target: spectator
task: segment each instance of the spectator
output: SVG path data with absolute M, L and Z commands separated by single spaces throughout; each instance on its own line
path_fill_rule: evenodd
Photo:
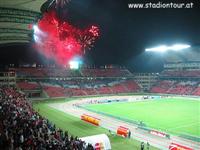
M 13 88 L 0 88 L 0 145 L 1 149 L 16 149 L 21 150 L 25 149 L 30 150 L 40 150 L 44 149 L 55 150 L 83 150 L 88 149 L 90 150 L 94 148 L 90 145 L 84 147 L 84 142 L 78 139 L 78 137 L 69 136 L 67 131 L 63 132 L 61 129 L 57 129 L 55 125 L 49 122 L 49 121 L 42 117 L 36 112 L 32 108 L 30 103 L 26 99 L 24 95 L 18 92 Z
M 141 150 L 144 150 L 144 142 L 141 142 Z
M 147 150 L 151 149 L 150 148 L 150 145 L 148 141 L 147 143 Z

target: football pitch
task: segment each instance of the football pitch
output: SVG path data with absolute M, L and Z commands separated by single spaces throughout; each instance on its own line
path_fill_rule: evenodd
M 90 110 L 106 114 L 111 115 L 117 118 L 119 117 L 123 119 L 135 121 L 140 122 L 142 121 L 147 127 L 155 129 L 174 134 L 179 135 L 187 135 L 191 136 L 200 137 L 200 100 L 197 98 L 178 97 L 176 98 L 164 98 L 153 100 L 144 101 L 136 102 L 120 102 L 116 103 L 96 104 L 92 104 L 83 106 Z

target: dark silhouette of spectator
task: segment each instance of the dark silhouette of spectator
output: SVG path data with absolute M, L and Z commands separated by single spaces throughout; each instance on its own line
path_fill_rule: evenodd
M 144 142 L 141 142 L 141 150 L 144 150 Z
M 150 148 L 150 145 L 148 141 L 147 143 L 147 150 L 151 149 Z
M 0 149 L 6 150 L 9 149 L 25 150 L 23 149 L 32 150 L 46 150 L 44 149 L 51 150 L 91 150 L 94 148 L 90 145 L 84 146 L 84 141 L 82 141 L 76 137 L 70 136 L 66 130 L 65 132 L 60 129 L 56 128 L 55 124 L 53 124 L 33 110 L 31 105 L 24 95 L 18 92 L 13 88 L 0 88 Z
M 128 138 L 131 138 L 131 131 L 129 130 L 128 134 Z

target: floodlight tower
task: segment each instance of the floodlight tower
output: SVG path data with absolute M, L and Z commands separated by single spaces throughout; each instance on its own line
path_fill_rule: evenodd
M 151 52 L 160 52 L 173 51 L 177 51 L 186 49 L 192 47 L 190 45 L 184 44 L 175 44 L 170 46 L 162 45 L 157 47 L 151 48 L 144 49 L 146 50 L 144 51 Z

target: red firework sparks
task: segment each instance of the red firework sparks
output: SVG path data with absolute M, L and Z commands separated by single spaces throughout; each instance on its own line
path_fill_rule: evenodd
M 42 19 L 38 21 L 38 27 L 34 27 L 34 36 L 36 43 L 36 44 L 38 51 L 49 59 L 53 59 L 57 64 L 64 66 L 68 63 L 71 58 L 75 56 L 79 56 L 83 54 L 83 53 L 86 49 L 90 49 L 93 45 L 94 41 L 96 40 L 99 35 L 99 31 L 98 27 L 95 26 L 91 26 L 90 28 L 82 30 L 75 27 L 70 24 L 71 23 L 60 21 L 56 15 L 55 11 L 51 11 L 44 14 Z

